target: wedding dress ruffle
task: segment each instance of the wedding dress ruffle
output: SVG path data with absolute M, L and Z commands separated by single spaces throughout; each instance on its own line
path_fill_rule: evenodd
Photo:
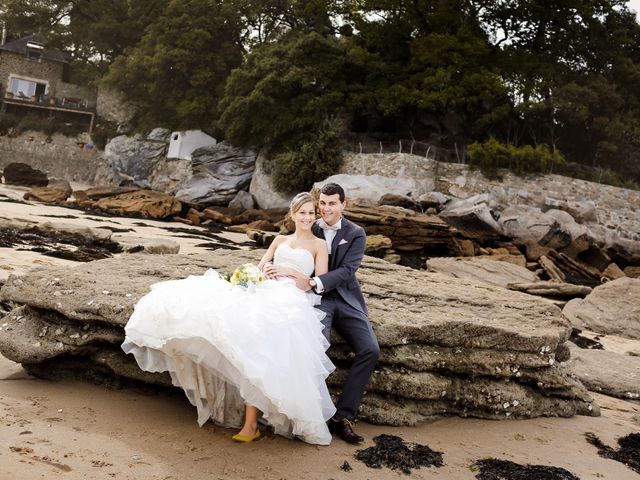
M 141 369 L 151 372 L 169 371 L 175 386 L 181 387 L 198 412 L 198 423 L 202 425 L 209 419 L 222 426 L 241 427 L 245 403 L 256 406 L 263 414 L 263 420 L 272 425 L 276 433 L 289 437 L 296 436 L 309 443 L 329 444 L 332 439 L 325 422 L 336 412 L 324 381 L 335 368 L 324 352 L 329 346 L 322 332 L 322 312 L 312 307 L 318 299 L 296 288 L 292 280 L 268 280 L 259 285 L 246 288 L 232 285 L 223 279 L 213 270 L 208 270 L 204 275 L 153 284 L 150 292 L 139 301 L 125 329 L 126 337 L 122 347 L 125 352 L 133 354 Z M 286 247 L 277 249 L 274 262 L 294 267 L 308 275 L 313 271 L 313 258 L 308 251 Z

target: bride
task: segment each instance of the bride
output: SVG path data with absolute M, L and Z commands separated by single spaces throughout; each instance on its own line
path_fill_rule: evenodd
M 328 254 L 326 242 L 313 236 L 311 228 L 315 220 L 315 206 L 310 194 L 304 191 L 292 199 L 290 210 L 296 229 L 292 235 L 276 237 L 258 265 L 262 269 L 271 262 L 268 278 L 261 284 L 248 288 L 232 285 L 211 269 L 202 275 L 153 284 L 150 292 L 139 301 L 125 328 L 126 337 L 121 349 L 133 355 L 141 369 L 150 372 L 169 371 L 174 385 L 181 387 L 198 412 L 198 422 L 201 427 L 209 418 L 219 425 L 242 428 L 232 439 L 244 442 L 259 439 L 258 418 L 262 413 L 262 421 L 272 426 L 277 434 L 299 438 L 309 443 L 327 445 L 332 440 L 326 422 L 336 412 L 324 380 L 335 369 L 325 352 L 329 345 L 321 330 L 323 313 L 312 306 L 320 302 L 318 296 L 298 289 L 294 281 L 326 273 L 328 269 Z

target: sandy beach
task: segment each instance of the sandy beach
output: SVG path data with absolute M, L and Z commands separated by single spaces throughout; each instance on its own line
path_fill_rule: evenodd
M 410 478 L 474 479 L 476 474 L 470 468 L 474 461 L 490 457 L 526 464 L 540 464 L 565 468 L 581 479 L 640 480 L 640 475 L 620 463 L 598 456 L 596 449 L 585 440 L 585 432 L 593 432 L 608 445 L 615 446 L 617 438 L 640 430 L 640 404 L 601 395 L 593 394 L 602 410 L 602 417 L 542 418 L 530 420 L 491 421 L 456 417 L 439 419 L 413 427 L 393 428 L 360 423 L 357 431 L 367 438 L 363 447 L 355 447 L 338 440 L 325 448 L 270 435 L 252 444 L 235 444 L 230 439 L 232 431 L 209 424 L 200 429 L 196 422 L 196 412 L 181 392 L 118 390 L 70 380 L 53 382 L 29 377 L 19 365 L 0 356 L 0 480 L 52 478 L 87 479 L 143 479 L 176 480 L 197 478 L 220 479 L 363 479 L 407 478 L 405 474 L 387 469 L 371 469 L 353 457 L 356 450 L 373 445 L 373 437 L 380 434 L 400 435 L 405 441 L 424 444 L 444 454 L 444 466 L 414 470 Z M 122 234 L 174 240 L 180 243 L 182 253 L 197 252 L 202 239 L 187 237 L 165 229 L 169 226 L 198 229 L 178 224 L 148 221 L 114 217 L 94 219 L 80 211 L 51 206 L 2 202 L 0 206 L 0 216 L 38 221 L 57 221 L 79 225 L 131 228 L 132 232 Z M 75 264 L 69 261 L 3 248 L 0 252 L 0 279 L 45 264 Z M 11 198 L 20 198 L 21 190 L 2 186 L 0 193 Z M 229 239 L 240 242 L 247 240 L 242 234 L 222 233 Z M 636 346 L 622 342 L 621 349 L 633 350 Z M 341 469 L 345 461 L 353 468 L 348 472 Z
M 354 458 L 356 448 L 337 439 L 328 447 L 313 446 L 280 437 L 269 436 L 253 444 L 235 444 L 230 439 L 232 431 L 207 424 L 201 429 L 196 425 L 196 411 L 181 394 L 150 393 L 131 390 L 116 390 L 74 381 L 52 382 L 28 377 L 19 365 L 0 357 L 0 479 L 70 478 L 75 479 L 143 479 L 176 480 L 206 477 L 212 479 L 337 479 L 406 478 L 404 474 L 387 469 L 372 470 Z M 616 438 L 640 430 L 640 407 L 629 402 L 600 395 L 595 395 L 602 408 L 602 417 L 546 418 L 527 420 L 493 421 L 457 418 L 445 418 L 414 427 L 394 428 L 359 423 L 358 431 L 367 437 L 364 447 L 373 445 L 372 437 L 383 433 L 401 436 L 405 441 L 421 443 L 444 453 L 444 467 L 414 470 L 410 478 L 475 479 L 474 473 L 468 468 L 475 460 L 492 457 L 523 463 L 551 465 L 565 468 L 581 479 L 631 480 L 640 476 L 618 462 L 598 457 L 595 448 L 586 442 L 584 432 L 595 432 L 606 444 L 614 445 Z M 340 467 L 346 460 L 354 470 L 345 473 Z

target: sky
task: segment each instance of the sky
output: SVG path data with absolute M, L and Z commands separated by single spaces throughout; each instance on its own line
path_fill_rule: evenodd
M 630 0 L 627 2 L 630 9 L 631 10 L 635 11 L 638 18 L 640 19 L 640 0 Z

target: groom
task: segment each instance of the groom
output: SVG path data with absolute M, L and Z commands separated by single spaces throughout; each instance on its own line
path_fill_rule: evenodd
M 344 190 L 339 184 L 329 183 L 320 188 L 319 207 L 321 217 L 312 228 L 315 235 L 326 240 L 329 251 L 329 273 L 309 279 L 304 289 L 311 289 L 322 296 L 321 304 L 317 308 L 325 312 L 326 316 L 323 320 L 325 336 L 329 339 L 332 326 L 347 342 L 356 356 L 350 369 L 340 397 L 336 405 L 337 412 L 329 422 L 330 431 L 348 443 L 361 443 L 364 439 L 353 431 L 354 422 L 367 384 L 379 357 L 379 345 L 368 318 L 368 312 L 360 286 L 355 276 L 364 256 L 366 237 L 364 230 L 341 215 L 346 205 Z

